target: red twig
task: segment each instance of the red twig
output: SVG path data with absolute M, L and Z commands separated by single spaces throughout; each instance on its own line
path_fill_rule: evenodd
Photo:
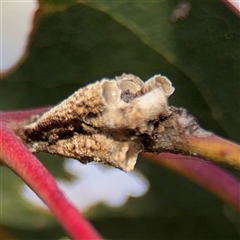
M 24 110 L 0 112 L 0 122 L 4 125 L 13 130 L 14 129 L 16 129 L 20 126 L 18 125 L 23 125 L 25 121 L 29 121 L 29 119 L 33 116 L 37 115 L 41 115 L 49 110 L 52 107 L 41 107 L 43 108 L 39 108 L 28 110 Z
M 142 153 L 141 156 L 149 160 L 162 165 L 168 168 L 177 172 L 194 182 L 198 184 L 221 199 L 229 204 L 233 207 L 240 212 L 240 182 L 224 170 L 212 164 L 197 158 L 179 155 L 168 153 L 162 153 L 158 155 L 153 154 L 149 153 Z
M 82 217 L 76 208 L 71 204 L 67 200 L 63 194 L 58 187 L 55 180 L 33 154 L 31 154 L 27 148 L 18 140 L 14 133 L 5 127 L 2 122 L 2 124 L 0 127 L 0 158 L 5 165 L 6 165 L 22 179 L 48 206 L 56 218 L 68 234 L 74 239 L 101 239 L 97 232 L 93 229 L 91 225 Z
M 239 1 L 235 1 L 235 3 L 234 5 L 233 1 L 227 0 L 222 0 L 222 2 L 224 2 L 234 13 L 240 17 L 240 3 Z M 236 4 L 238 4 L 238 8 L 236 5 Z

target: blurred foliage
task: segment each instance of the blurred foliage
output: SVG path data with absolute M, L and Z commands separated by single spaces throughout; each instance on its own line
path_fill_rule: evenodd
M 31 108 L 46 105 L 55 105 L 80 87 L 104 77 L 111 78 L 126 73 L 132 73 L 145 80 L 155 74 L 161 73 L 171 79 L 177 91 L 170 99 L 170 104 L 187 108 L 197 118 L 203 127 L 234 141 L 240 141 L 239 109 L 240 45 L 239 20 L 221 1 L 187 1 L 191 6 L 189 14 L 185 19 L 177 19 L 171 22 L 171 16 L 180 1 L 79 1 L 59 1 L 45 0 L 40 2 L 42 13 L 38 20 L 35 32 L 29 44 L 29 55 L 19 68 L 1 81 L 1 110 Z M 236 239 L 240 236 L 237 227 L 240 220 L 238 213 L 204 190 L 179 176 L 159 166 L 140 160 L 136 165 L 149 179 L 151 187 L 146 196 L 130 200 L 123 208 L 112 209 L 99 205 L 88 213 L 94 224 L 106 238 L 117 239 Z M 1 168 L 2 194 L 1 200 L 2 208 L 2 225 L 19 239 L 47 239 L 55 239 L 63 236 L 54 220 L 44 212 L 36 211 L 19 197 L 20 180 L 6 168 Z M 54 157 L 42 154 L 41 159 L 54 176 L 71 179 L 62 167 L 62 161 Z

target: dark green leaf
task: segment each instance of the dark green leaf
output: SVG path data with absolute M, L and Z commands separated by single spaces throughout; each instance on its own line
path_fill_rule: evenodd
M 62 100 L 80 87 L 104 77 L 111 78 L 124 72 L 135 74 L 145 80 L 155 74 L 160 73 L 170 78 L 177 90 L 170 99 L 171 104 L 185 107 L 198 118 L 202 126 L 230 139 L 240 141 L 239 112 L 239 65 L 239 19 L 235 16 L 219 1 L 189 1 L 192 7 L 186 19 L 171 22 L 171 15 L 174 8 L 178 5 L 179 1 L 128 1 L 88 1 L 74 5 L 74 1 L 56 1 L 46 0 L 41 2 L 43 15 L 39 17 L 38 25 L 29 45 L 29 56 L 17 70 L 0 82 L 1 90 L 1 109 L 21 109 L 55 104 Z M 113 209 L 99 206 L 91 210 L 89 214 L 106 237 L 123 239 L 130 238 L 195 239 L 236 239 L 238 235 L 234 227 L 238 220 L 239 215 L 233 210 L 236 216 L 231 223 L 224 214 L 222 202 L 200 188 L 177 175 L 147 162 L 139 161 L 137 166 L 149 179 L 151 186 L 149 193 L 141 198 L 131 199 L 127 205 L 119 209 Z M 54 223 L 52 219 L 27 205 L 19 196 L 21 181 L 8 170 L 4 168 L 1 174 L 3 180 L 2 197 L 2 223 L 19 231 L 18 237 L 24 239 L 22 231 L 26 226 L 37 234 L 36 228 L 32 222 L 43 222 L 45 230 Z M 63 171 L 61 159 L 48 159 L 43 156 L 45 165 L 58 177 L 70 177 Z M 117 216 L 121 219 L 114 220 Z

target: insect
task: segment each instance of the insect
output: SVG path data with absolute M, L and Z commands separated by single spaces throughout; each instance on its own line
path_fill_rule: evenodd
M 144 83 L 141 79 L 131 74 L 125 74 L 112 80 L 104 79 L 80 89 L 68 98 L 56 106 L 36 120 L 25 127 L 26 143 L 32 152 L 43 151 L 58 155 L 77 159 L 84 163 L 92 161 L 106 163 L 121 169 L 125 171 L 129 171 L 133 169 L 139 152 L 144 150 L 141 136 L 145 134 L 150 135 L 154 128 L 154 124 L 161 117 L 165 117 L 169 115 L 169 109 L 167 100 L 174 90 L 171 83 L 167 78 L 160 75 L 156 75 Z

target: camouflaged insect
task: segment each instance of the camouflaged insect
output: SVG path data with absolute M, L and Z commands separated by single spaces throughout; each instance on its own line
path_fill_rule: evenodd
M 104 79 L 80 89 L 67 99 L 43 115 L 36 121 L 31 123 L 25 127 L 25 133 L 27 137 L 26 142 L 32 152 L 37 152 L 41 151 L 63 156 L 77 159 L 84 163 L 94 161 L 109 164 L 125 171 L 129 171 L 133 169 L 139 152 L 144 150 L 142 143 L 142 136 L 149 134 L 153 131 L 154 124 L 158 119 L 169 115 L 169 109 L 167 99 L 174 91 L 171 83 L 167 78 L 160 75 L 156 75 L 144 83 L 141 79 L 131 74 L 125 74 L 112 80 Z

